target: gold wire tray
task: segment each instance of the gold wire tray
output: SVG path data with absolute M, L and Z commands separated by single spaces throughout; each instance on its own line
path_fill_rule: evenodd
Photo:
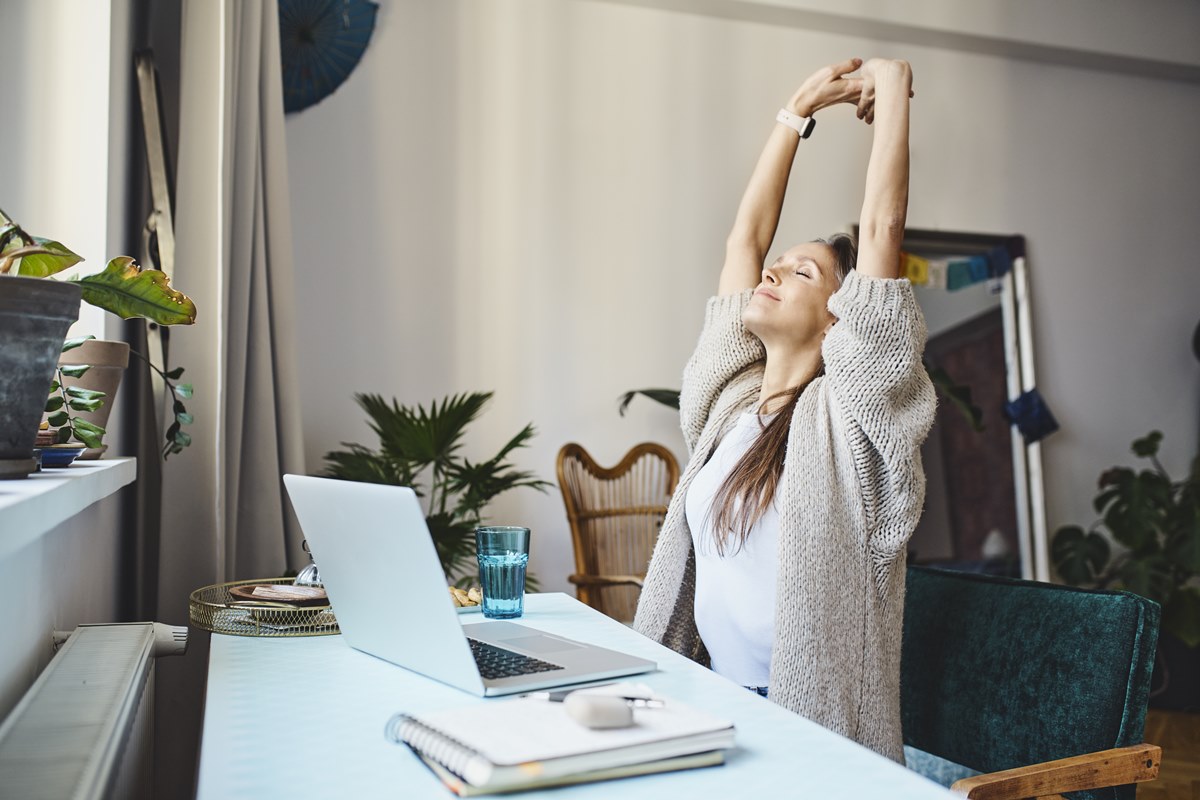
M 244 603 L 228 593 L 231 587 L 270 584 L 292 585 L 293 578 L 253 579 L 205 586 L 192 592 L 189 599 L 189 614 L 192 625 L 216 633 L 256 637 L 291 637 L 332 635 L 340 632 L 335 616 L 329 605 L 286 608 L 265 607 Z

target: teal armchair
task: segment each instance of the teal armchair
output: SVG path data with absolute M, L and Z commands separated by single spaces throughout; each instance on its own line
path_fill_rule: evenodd
M 996 799 L 1067 796 L 1073 800 L 1134 800 L 1135 783 L 1156 778 L 1162 749 L 1142 742 L 1160 613 L 1158 604 L 1127 592 L 1097 591 L 991 576 L 912 567 L 908 568 L 902 655 L 901 697 L 903 730 L 909 766 L 969 797 Z

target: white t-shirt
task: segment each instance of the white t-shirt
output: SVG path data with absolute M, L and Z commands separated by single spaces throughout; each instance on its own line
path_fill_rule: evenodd
M 737 540 L 731 536 L 723 556 L 717 552 L 713 534 L 713 502 L 716 494 L 729 473 L 758 437 L 769 418 L 747 412 L 742 414 L 690 485 L 685 502 L 686 519 L 692 535 L 696 564 L 696 579 L 694 613 L 697 629 L 708 651 L 714 671 L 744 686 L 768 686 L 774 631 L 779 520 L 774 501 L 753 526 L 743 548 L 734 552 Z

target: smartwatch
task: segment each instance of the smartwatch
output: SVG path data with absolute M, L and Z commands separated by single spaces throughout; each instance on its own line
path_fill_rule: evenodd
M 815 126 L 815 118 L 809 117 L 802 117 L 794 114 L 785 109 L 781 108 L 776 118 L 776 121 L 796 131 L 801 139 L 807 139 L 811 134 Z

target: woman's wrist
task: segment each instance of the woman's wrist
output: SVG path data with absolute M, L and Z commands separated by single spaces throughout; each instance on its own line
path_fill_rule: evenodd
M 800 117 L 811 118 L 817 109 L 814 100 L 804 95 L 797 94 L 791 98 L 784 108 L 790 112 Z

